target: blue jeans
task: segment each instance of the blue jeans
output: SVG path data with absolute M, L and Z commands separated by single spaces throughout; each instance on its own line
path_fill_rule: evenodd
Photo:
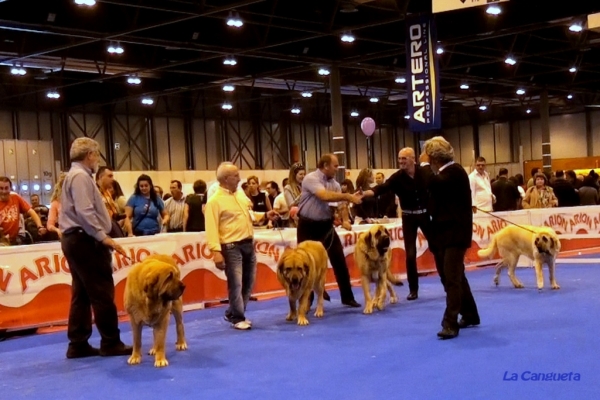
M 245 320 L 245 311 L 254 285 L 256 274 L 256 258 L 253 239 L 237 244 L 222 245 L 222 253 L 225 264 L 225 272 L 227 280 L 229 307 L 225 314 L 232 323 L 236 323 Z

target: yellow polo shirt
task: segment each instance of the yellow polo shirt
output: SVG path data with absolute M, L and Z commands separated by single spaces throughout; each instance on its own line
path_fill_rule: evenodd
M 221 251 L 221 244 L 234 242 L 253 237 L 253 229 L 251 216 L 252 202 L 240 188 L 234 193 L 220 186 L 209 199 L 206 205 L 205 212 L 205 221 L 206 235 L 209 248 L 212 251 Z

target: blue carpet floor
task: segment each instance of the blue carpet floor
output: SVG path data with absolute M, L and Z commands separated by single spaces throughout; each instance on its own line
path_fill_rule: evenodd
M 342 307 L 337 292 L 332 292 L 332 303 L 326 303 L 324 319 L 310 318 L 311 326 L 303 327 L 284 321 L 288 303 L 284 298 L 250 303 L 248 315 L 255 327 L 250 331 L 234 331 L 222 318 L 224 308 L 217 308 L 185 313 L 189 351 L 174 351 L 174 325 L 170 325 L 168 358 L 171 366 L 161 369 L 153 368 L 153 357 L 145 356 L 140 366 L 127 366 L 126 357 L 66 360 L 66 332 L 15 338 L 0 343 L 0 399 L 180 399 L 191 398 L 214 399 L 519 399 L 593 399 L 600 393 L 598 350 L 600 346 L 600 292 L 598 288 L 600 269 L 594 265 L 560 265 L 558 271 L 559 291 L 545 290 L 537 293 L 533 269 L 521 269 L 516 272 L 527 288 L 514 290 L 504 272 L 499 288 L 492 285 L 492 268 L 483 268 L 467 273 L 483 320 L 481 326 L 462 330 L 457 339 L 442 341 L 436 337 L 445 303 L 443 290 L 436 275 L 421 278 L 420 298 L 414 302 L 406 302 L 407 287 L 396 288 L 402 301 L 370 316 L 362 315 L 361 310 Z M 572 373 L 581 375 L 579 381 L 532 381 L 533 373 Z M 124 341 L 131 343 L 129 324 L 121 324 Z M 151 331 L 144 329 L 144 351 L 150 348 Z M 362 301 L 362 290 L 354 288 L 357 299 Z M 506 381 L 513 373 L 518 376 L 518 381 Z M 96 332 L 90 343 L 99 345 Z

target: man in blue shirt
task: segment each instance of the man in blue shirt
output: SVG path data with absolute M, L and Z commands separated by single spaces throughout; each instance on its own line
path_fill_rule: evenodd
M 68 324 L 68 336 L 70 343 L 66 354 L 67 358 L 79 358 L 99 355 L 104 356 L 130 355 L 133 349 L 121 341 L 116 307 L 114 301 L 114 289 L 111 249 L 125 255 L 123 248 L 107 235 L 113 226 L 110 217 L 92 175 L 97 170 L 100 157 L 98 143 L 92 139 L 85 137 L 75 139 L 70 150 L 71 168 L 63 183 L 59 224 L 63 232 L 61 242 L 62 250 L 67 260 L 72 278 L 72 293 Z M 92 308 L 96 325 L 101 336 L 101 345 L 99 350 L 91 346 L 88 341 L 92 333 Z

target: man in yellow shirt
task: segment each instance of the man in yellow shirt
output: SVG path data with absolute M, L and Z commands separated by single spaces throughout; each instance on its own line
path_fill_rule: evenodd
M 217 179 L 220 185 L 208 200 L 205 210 L 206 234 L 209 248 L 212 252 L 215 267 L 226 272 L 228 291 L 229 307 L 225 314 L 225 318 L 235 329 L 244 330 L 250 329 L 252 325 L 250 321 L 245 318 L 245 312 L 252 290 L 256 274 L 256 257 L 254 249 L 252 221 L 254 217 L 252 210 L 252 202 L 238 186 L 240 179 L 238 167 L 230 163 L 222 163 L 217 170 Z M 269 211 L 266 216 L 270 219 L 275 219 L 278 214 L 274 211 Z

